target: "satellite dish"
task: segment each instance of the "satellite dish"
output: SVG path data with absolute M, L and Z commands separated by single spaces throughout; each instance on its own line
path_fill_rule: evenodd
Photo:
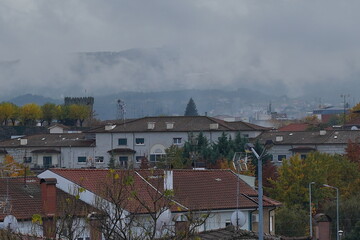
M 231 222 L 233 226 L 237 226 L 240 227 L 244 226 L 246 222 L 246 218 L 244 213 L 242 211 L 236 210 L 231 216 Z
M 164 211 L 159 215 L 159 216 L 156 222 L 156 230 L 160 232 L 163 227 L 164 226 L 169 224 L 171 220 L 171 216 L 172 214 L 170 210 L 168 209 Z
M 12 231 L 17 231 L 18 227 L 18 222 L 15 216 L 11 215 L 7 215 L 4 219 L 4 228 L 9 229 Z

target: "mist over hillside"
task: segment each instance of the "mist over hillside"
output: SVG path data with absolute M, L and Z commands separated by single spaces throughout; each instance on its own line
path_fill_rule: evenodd
M 118 99 L 125 103 L 125 118 L 138 118 L 146 116 L 154 116 L 169 115 L 174 116 L 183 115 L 187 104 L 190 98 L 193 98 L 197 106 L 198 114 L 212 116 L 221 115 L 226 115 L 242 117 L 248 117 L 256 111 L 266 111 L 271 101 L 274 111 L 284 109 L 289 106 L 293 108 L 292 104 L 299 101 L 296 99 L 290 99 L 285 96 L 279 97 L 265 94 L 244 88 L 241 88 L 233 91 L 217 90 L 185 90 L 152 92 L 120 92 L 116 94 L 112 94 L 94 97 L 94 107 L 96 118 L 103 120 L 115 119 L 123 116 L 119 108 Z M 27 103 L 35 103 L 41 105 L 45 103 L 50 102 L 57 104 L 63 104 L 64 99 L 57 99 L 49 98 L 37 95 L 27 94 L 4 100 L 12 102 L 20 106 Z M 297 106 L 297 110 L 304 112 L 308 110 L 303 103 L 302 107 Z
M 305 96 L 310 100 L 321 97 L 327 102 L 336 102 L 342 100 L 338 97 L 343 93 L 356 96 L 359 87 L 357 83 L 348 88 L 355 81 L 356 76 L 346 85 L 338 81 L 330 81 L 325 84 L 319 81 L 304 85 L 301 81 L 297 83 L 287 84 L 281 79 L 273 79 L 261 80 L 266 76 L 257 77 L 247 72 L 235 71 L 237 65 L 233 63 L 230 65 L 216 64 L 220 59 L 200 59 L 188 52 L 171 47 L 163 47 L 159 48 L 137 48 L 119 51 L 85 52 L 69 54 L 65 53 L 54 56 L 47 54 L 35 57 L 26 57 L 18 60 L 0 61 L 0 78 L 7 81 L 2 85 L 3 91 L 2 98 L 8 98 L 26 93 L 59 99 L 68 96 L 88 95 L 101 97 L 105 95 L 116 94 L 120 92 L 140 92 L 145 93 L 197 89 L 201 90 L 216 89 L 224 91 L 233 91 L 237 89 L 248 89 L 235 94 L 247 94 L 250 99 L 253 95 L 248 93 L 252 90 L 256 90 L 256 94 L 264 94 L 276 96 L 287 96 L 291 98 Z M 237 66 L 242 67 L 240 61 Z

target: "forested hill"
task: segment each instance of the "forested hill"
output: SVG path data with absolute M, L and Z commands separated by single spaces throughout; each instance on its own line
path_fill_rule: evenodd
M 123 92 L 115 94 L 100 96 L 95 96 L 94 109 L 99 119 L 115 119 L 118 115 L 118 108 L 117 103 L 119 99 L 125 103 L 125 114 L 126 118 L 134 118 L 146 116 L 173 115 L 183 115 L 188 101 L 192 97 L 196 103 L 199 114 L 204 115 L 206 113 L 210 116 L 225 114 L 238 116 L 243 109 L 259 106 L 266 107 L 270 101 L 275 102 L 286 102 L 287 97 L 275 97 L 247 89 L 238 89 L 233 91 L 215 90 L 183 90 L 173 91 L 151 92 Z M 64 100 L 47 98 L 37 95 L 28 94 L 9 99 L 4 99 L 20 106 L 26 103 L 35 103 L 41 105 L 47 102 L 51 102 L 57 104 L 62 104 Z

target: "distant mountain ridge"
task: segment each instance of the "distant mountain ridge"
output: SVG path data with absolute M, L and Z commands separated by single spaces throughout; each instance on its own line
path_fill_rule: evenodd
M 28 94 L 24 94 L 26 95 L 21 95 L 7 100 L 5 101 L 11 102 L 19 106 L 30 103 L 34 103 L 39 105 L 43 105 L 46 103 L 51 103 L 60 104 L 64 101 L 62 100 L 49 98 L 38 95 Z
M 97 118 L 104 120 L 107 119 L 116 119 L 119 115 L 119 110 L 118 101 L 119 99 L 125 103 L 125 118 L 137 118 L 147 116 L 172 115 L 183 115 L 188 101 L 192 97 L 196 103 L 199 114 L 203 115 L 207 114 L 211 116 L 223 114 L 235 115 L 239 113 L 240 109 L 248 106 L 261 104 L 266 105 L 270 101 L 280 101 L 281 98 L 265 94 L 251 90 L 243 88 L 232 91 L 218 90 L 182 90 L 172 91 L 150 92 L 121 92 L 114 94 L 99 96 L 95 96 L 94 110 Z M 54 99 L 38 95 L 27 94 L 6 100 L 15 104 L 21 106 L 27 103 L 34 103 L 41 105 L 48 103 L 63 104 L 64 99 Z

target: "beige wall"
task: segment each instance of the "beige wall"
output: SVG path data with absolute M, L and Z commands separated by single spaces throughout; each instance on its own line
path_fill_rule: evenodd
M 264 233 L 268 234 L 275 235 L 275 211 L 268 209 L 264 208 L 263 215 L 264 213 L 263 219 L 264 217 L 263 226 L 264 230 L 263 228 Z M 252 222 L 252 231 L 257 232 L 258 232 L 258 222 Z M 252 213 L 254 214 L 258 214 L 258 211 L 256 211 Z M 272 225 L 270 228 L 270 223 L 272 223 Z M 272 218 L 272 220 L 269 219 Z

